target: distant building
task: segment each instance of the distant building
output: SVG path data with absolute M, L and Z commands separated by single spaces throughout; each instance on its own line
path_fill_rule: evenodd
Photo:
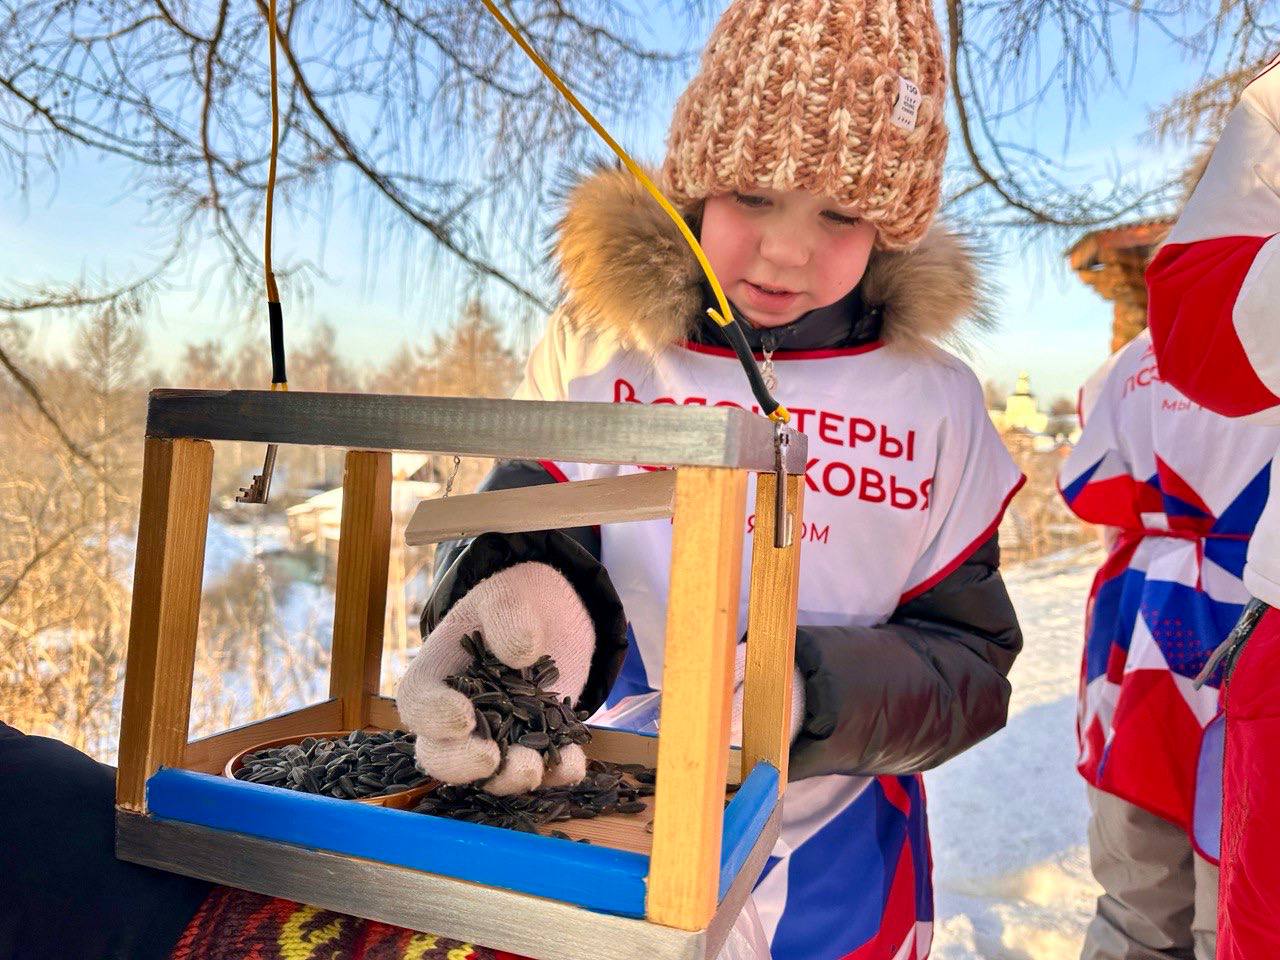
M 1090 531 L 1073 516 L 1057 493 L 1056 480 L 1058 469 L 1078 435 L 1078 429 L 1067 429 L 1064 416 L 1040 410 L 1036 396 L 1031 389 L 1029 374 L 1024 371 L 1019 375 L 1014 391 L 1005 398 L 1003 409 L 989 409 L 988 414 L 1015 462 L 1025 475 L 1027 483 L 1005 512 L 998 532 L 1003 559 L 1009 562 L 1032 560 L 1061 549 L 1079 544 L 1090 536 Z
M 993 423 L 1001 433 L 1012 430 L 1020 430 L 1032 434 L 1043 434 L 1048 426 L 1049 416 L 1039 410 L 1036 398 L 1030 389 L 1029 374 L 1024 371 L 1018 377 L 1014 392 L 1006 397 L 1004 411 L 992 410 L 988 411 Z
M 341 486 L 322 492 L 287 509 L 287 523 L 291 541 L 295 549 L 322 557 L 326 578 L 332 581 L 336 568 L 343 498 L 343 490 Z M 430 458 L 426 455 L 393 453 L 392 461 L 391 507 L 394 527 L 401 529 L 420 500 L 440 496 L 441 484 L 408 478 L 418 475 Z

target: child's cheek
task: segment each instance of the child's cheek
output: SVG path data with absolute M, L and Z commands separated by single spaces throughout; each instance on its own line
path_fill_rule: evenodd
M 751 255 L 753 240 L 751 225 L 733 211 L 721 209 L 715 212 L 704 224 L 701 243 L 713 269 L 722 283 L 729 284 L 743 277 Z
M 860 238 L 851 237 L 829 245 L 823 252 L 818 270 L 819 282 L 831 302 L 842 298 L 862 281 L 871 245 Z

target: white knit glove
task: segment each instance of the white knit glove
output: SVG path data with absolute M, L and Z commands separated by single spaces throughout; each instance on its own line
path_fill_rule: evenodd
M 554 692 L 576 704 L 586 682 L 595 646 L 595 626 L 577 593 L 560 571 L 540 562 L 524 562 L 503 570 L 477 584 L 458 601 L 425 640 L 397 688 L 397 702 L 402 723 L 417 735 L 416 758 L 418 767 L 428 775 L 450 785 L 483 781 L 483 789 L 498 796 L 525 792 L 539 787 L 575 784 L 586 776 L 586 757 L 579 745 L 561 747 L 559 765 L 546 765 L 540 753 L 515 743 L 507 748 L 504 760 L 495 741 L 476 735 L 474 707 L 467 697 L 443 683 L 445 677 L 463 672 L 472 660 L 460 644 L 461 637 L 478 630 L 492 654 L 512 669 L 525 669 L 544 655 L 551 655 L 560 671 Z
M 741 743 L 742 719 L 747 643 L 737 644 L 735 655 L 734 691 L 732 704 L 731 729 L 735 742 Z M 790 739 L 793 743 L 799 732 L 804 717 L 805 705 L 805 690 L 803 678 L 798 668 L 793 668 L 790 725 Z

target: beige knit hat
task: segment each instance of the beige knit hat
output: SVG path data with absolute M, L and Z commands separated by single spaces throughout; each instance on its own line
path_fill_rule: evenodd
M 708 41 L 699 72 L 677 103 L 662 172 L 666 193 L 685 211 L 710 195 L 753 188 L 800 189 L 833 197 L 877 225 L 879 247 L 899 251 L 921 240 L 936 212 L 947 140 L 944 112 L 946 76 L 938 29 L 927 0 L 732 0 Z

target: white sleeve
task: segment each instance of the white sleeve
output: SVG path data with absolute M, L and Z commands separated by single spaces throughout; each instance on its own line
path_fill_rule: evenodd
M 1280 326 L 1275 305 L 1280 298 L 1280 55 L 1246 89 L 1232 111 L 1204 173 L 1164 245 L 1147 270 L 1148 318 L 1163 377 L 1194 401 L 1228 417 L 1257 416 L 1260 423 L 1280 423 Z
M 1136 370 L 1155 375 L 1155 362 L 1149 334 L 1145 331 L 1133 341 L 1112 355 L 1089 379 L 1081 391 L 1082 432 L 1060 468 L 1057 479 L 1059 493 L 1072 512 L 1087 522 L 1117 527 L 1141 525 L 1135 510 L 1133 468 L 1129 451 L 1132 439 L 1127 442 L 1119 421 L 1119 406 L 1123 395 L 1125 378 Z

